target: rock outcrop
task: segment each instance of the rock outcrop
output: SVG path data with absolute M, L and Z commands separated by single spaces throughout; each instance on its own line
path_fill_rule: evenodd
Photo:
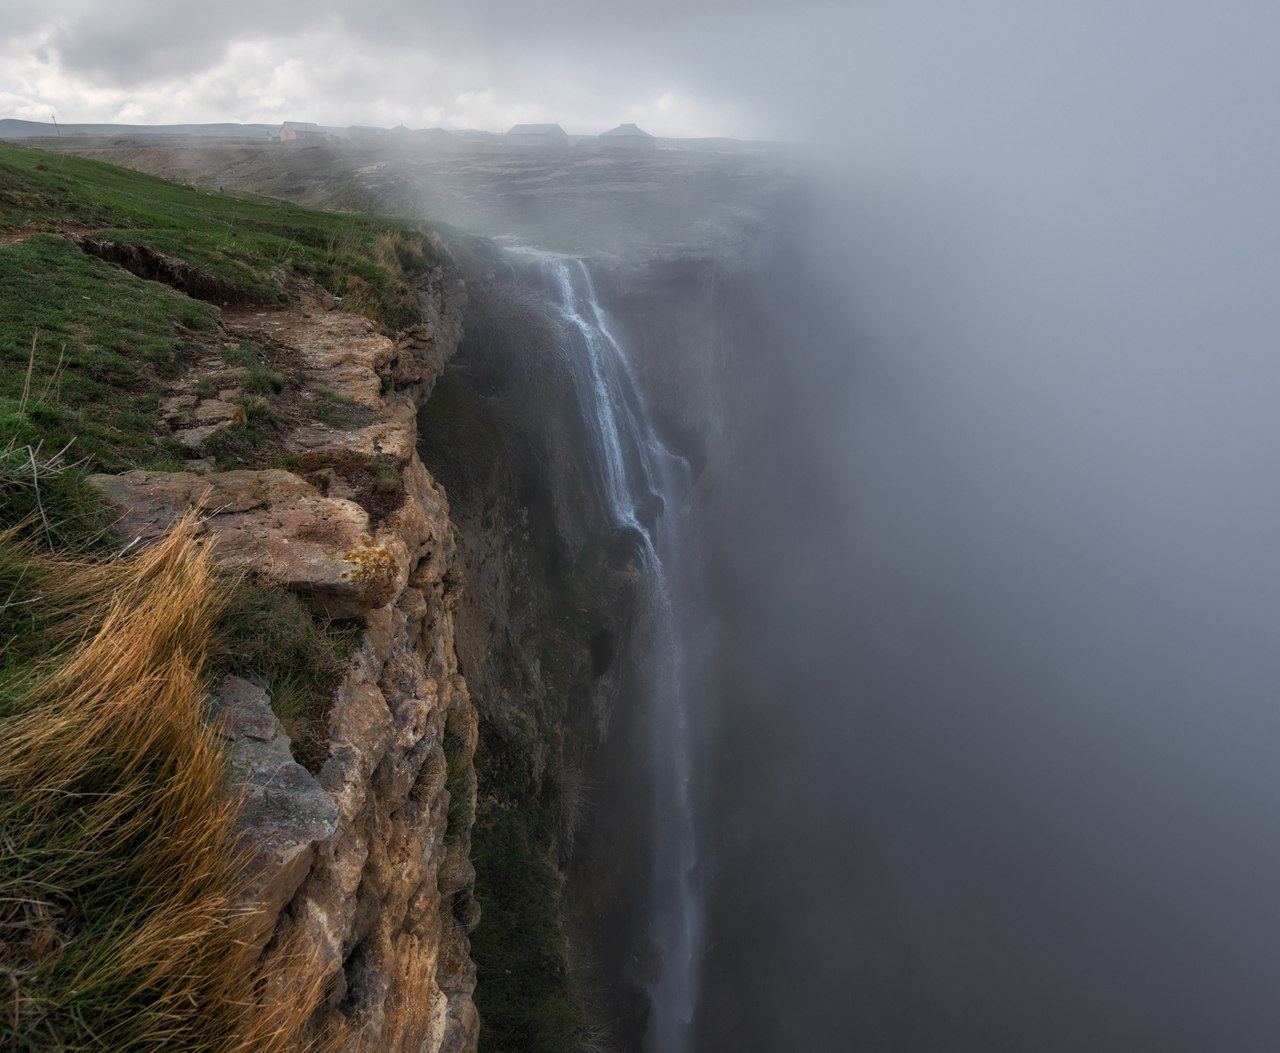
M 126 541 L 145 544 L 161 536 L 190 508 L 202 510 L 204 536 L 217 562 L 293 589 L 322 616 L 366 621 L 362 641 L 334 701 L 315 775 L 297 764 L 263 690 L 238 678 L 216 685 L 209 713 L 227 743 L 229 792 L 245 795 L 240 827 L 251 870 L 247 905 L 260 912 L 263 953 L 307 953 L 329 981 L 328 998 L 317 1013 L 316 1030 L 346 1033 L 349 1050 L 461 1053 L 475 1049 L 478 1031 L 468 934 L 478 920 L 469 855 L 475 800 L 476 716 L 456 658 L 453 619 L 459 588 L 448 502 L 415 452 L 415 414 L 461 337 L 462 286 L 438 270 L 421 297 L 426 324 L 394 340 L 323 302 L 226 312 L 226 325 L 286 347 L 313 383 L 364 415 L 345 427 L 296 414 L 280 444 L 292 467 L 255 470 L 180 472 L 136 472 L 93 479 L 120 512 L 118 531 Z M 178 393 L 164 407 L 176 428 L 235 425 L 230 399 L 200 401 Z
M 121 511 L 116 530 L 131 541 L 146 544 L 166 535 L 173 523 L 192 507 L 203 512 L 203 531 L 219 564 L 279 583 L 302 595 L 317 612 L 333 618 L 353 618 L 389 603 L 406 584 L 415 537 L 408 537 L 398 521 L 373 534 L 368 513 L 353 500 L 326 497 L 316 487 L 290 472 L 278 470 L 243 470 L 206 474 L 136 471 L 119 476 L 95 476 L 95 484 Z
M 314 867 L 320 844 L 330 842 L 337 830 L 339 815 L 337 803 L 293 757 L 289 739 L 272 711 L 265 690 L 239 677 L 227 677 L 208 699 L 209 719 L 226 744 L 228 763 L 226 781 L 228 794 L 242 797 L 239 828 L 250 857 L 246 865 L 250 880 L 244 899 L 267 921 L 258 932 L 260 951 L 272 935 L 276 920 Z

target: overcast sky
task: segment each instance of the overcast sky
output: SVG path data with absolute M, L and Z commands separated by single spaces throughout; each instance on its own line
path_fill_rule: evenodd
M 63 0 L 7 0 L 0 52 L 0 115 L 42 121 L 143 123 L 314 120 L 320 123 L 505 128 L 519 121 L 559 121 L 571 132 L 592 133 L 632 120 L 656 133 L 762 135 L 775 129 L 740 81 L 741 62 L 721 63 L 727 49 L 741 55 L 743 42 L 769 39 L 770 5 L 751 0 L 651 0 L 643 5 L 603 3 L 593 0 L 470 0 L 466 4 L 381 0 L 339 5 L 326 0 L 233 0 L 212 4 L 164 0 Z M 788 19 L 803 18 L 834 5 L 806 0 L 789 8 Z M 813 21 L 815 41 L 823 36 Z
M 560 121 L 572 133 L 595 133 L 630 120 L 657 134 L 800 138 L 817 131 L 891 150 L 914 140 L 933 149 L 937 134 L 963 137 L 962 147 L 992 139 L 998 123 L 1076 118 L 1117 106 L 1136 124 L 1198 83 L 1214 101 L 1229 87 L 1257 103 L 1259 60 L 1276 27 L 1275 6 L 1260 0 L 1039 0 L 787 0 L 426 0 L 368 0 L 340 5 L 328 0 L 226 0 L 209 4 L 184 0 L 5 0 L 0 50 L 0 115 L 45 121 L 142 123 L 313 120 L 323 123 L 463 127 L 503 130 L 521 121 Z

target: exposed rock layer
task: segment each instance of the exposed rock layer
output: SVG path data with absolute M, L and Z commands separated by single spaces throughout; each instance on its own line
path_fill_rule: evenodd
M 364 322 L 314 303 L 228 315 L 232 326 L 262 330 L 297 353 L 309 374 L 375 419 L 354 430 L 303 420 L 282 441 L 305 469 L 192 473 L 137 472 L 94 479 L 121 513 L 119 532 L 143 544 L 161 536 L 189 507 L 203 510 L 205 536 L 218 562 L 291 587 L 322 615 L 364 618 L 368 628 L 329 715 L 327 756 L 314 776 L 295 763 L 264 693 L 242 679 L 218 686 L 210 706 L 227 742 L 230 792 L 246 794 L 240 829 L 250 856 L 250 904 L 261 912 L 263 953 L 306 953 L 330 980 L 329 996 L 315 1020 L 318 1031 L 347 1025 L 349 1050 L 460 1053 L 475 1049 L 478 1031 L 468 933 L 478 920 L 469 853 L 475 798 L 476 717 L 455 653 L 453 610 L 458 598 L 454 535 L 446 499 L 416 455 L 414 414 L 461 338 L 461 286 L 437 271 L 422 296 L 426 325 L 395 340 L 377 334 Z M 390 464 L 400 477 L 394 507 L 364 508 L 352 472 Z

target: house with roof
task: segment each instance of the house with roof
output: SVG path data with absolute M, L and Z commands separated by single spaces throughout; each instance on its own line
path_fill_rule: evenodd
M 601 134 L 598 138 L 599 146 L 609 150 L 632 151 L 653 150 L 656 145 L 656 138 L 633 123 L 624 123 L 613 129 Z
M 330 134 L 316 123 L 306 122 L 285 121 L 281 126 L 278 135 L 280 141 L 321 140 L 327 139 Z
M 516 124 L 504 136 L 505 145 L 535 149 L 567 149 L 570 145 L 569 135 L 558 124 Z

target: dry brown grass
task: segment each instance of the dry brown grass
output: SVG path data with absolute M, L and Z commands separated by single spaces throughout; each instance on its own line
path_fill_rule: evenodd
M 428 265 L 424 252 L 421 236 L 400 230 L 387 229 L 374 236 L 372 256 L 390 270 L 422 270 Z
M 0 1047 L 13 1050 L 207 1051 L 269 1053 L 319 1048 L 305 1029 L 323 993 L 310 962 L 296 954 L 277 954 L 268 967 L 258 964 L 244 940 L 254 921 L 236 906 L 241 871 L 233 834 L 236 806 L 222 787 L 223 763 L 214 737 L 201 718 L 202 668 L 223 592 L 187 523 L 162 544 L 131 560 L 96 566 L 53 561 L 0 536 L 1 564 L 26 563 L 30 598 L 58 639 L 75 638 L 74 647 L 8 664 L 0 692 Z
M 353 228 L 346 238 L 331 238 L 329 245 L 330 259 L 339 260 L 362 255 L 368 263 L 361 267 L 349 266 L 344 274 L 341 289 L 344 309 L 397 328 L 420 320 L 417 293 L 411 276 L 422 273 L 430 265 L 421 233 L 390 229 L 375 233 L 370 240 Z

